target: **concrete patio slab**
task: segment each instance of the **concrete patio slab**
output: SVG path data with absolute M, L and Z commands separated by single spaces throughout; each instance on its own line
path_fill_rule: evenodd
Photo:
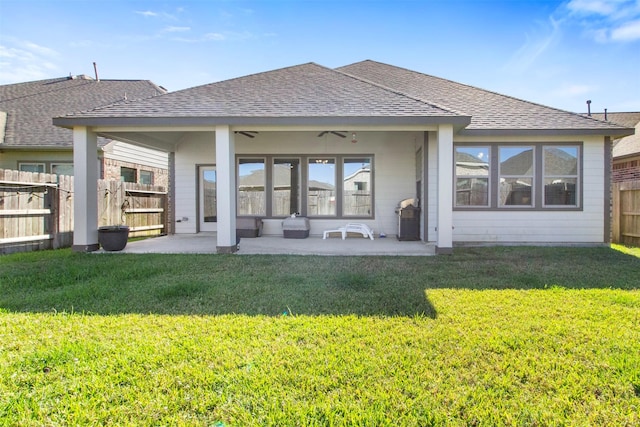
M 428 256 L 435 255 L 435 245 L 412 241 L 398 241 L 395 237 L 377 238 L 373 240 L 357 237 L 350 237 L 344 240 L 340 238 L 333 238 L 323 239 L 319 236 L 314 236 L 304 239 L 287 239 L 277 236 L 263 236 L 256 238 L 243 238 L 240 242 L 238 255 L 266 254 L 347 256 Z M 216 233 L 199 233 L 162 236 L 128 243 L 124 250 L 117 253 L 149 253 L 182 254 L 186 253 L 201 254 L 216 254 Z

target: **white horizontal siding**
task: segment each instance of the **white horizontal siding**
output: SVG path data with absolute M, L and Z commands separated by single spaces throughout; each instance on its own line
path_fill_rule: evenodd
M 506 209 L 498 211 L 457 211 L 453 213 L 455 242 L 478 242 L 563 243 L 599 243 L 605 241 L 604 232 L 605 215 L 604 210 L 604 192 L 605 178 L 603 138 L 586 138 L 583 146 L 582 211 L 518 211 Z M 575 138 L 570 140 L 576 142 Z
M 164 169 L 168 169 L 168 153 L 134 145 L 118 141 L 114 141 L 113 143 L 109 144 L 105 150 L 105 157 L 111 159 L 123 162 L 133 163 L 155 168 Z
M 175 224 L 175 231 L 177 234 L 186 233 L 196 233 L 198 228 L 197 201 L 197 165 L 210 165 L 215 163 L 215 154 L 214 133 L 194 133 L 189 135 L 188 138 L 182 141 L 175 153 L 175 217 L 177 221 L 187 217 L 187 221 L 182 221 Z
M 317 137 L 318 132 L 262 132 L 253 139 L 240 135 L 235 135 L 236 154 L 241 155 L 347 155 L 374 154 L 375 219 L 354 221 L 366 223 L 378 233 L 382 232 L 394 236 L 397 232 L 397 216 L 394 210 L 401 199 L 415 196 L 415 148 L 422 143 L 422 132 L 357 132 L 357 143 L 351 143 L 351 135 L 344 139 L 335 136 Z M 196 198 L 197 165 L 215 164 L 215 134 L 198 133 L 187 136 L 180 144 L 175 154 L 176 162 L 175 182 L 176 220 L 186 216 L 189 221 L 176 223 L 176 233 L 193 233 L 197 231 Z M 335 228 L 346 223 L 349 219 L 311 219 L 310 234 L 321 235 L 324 230 Z M 265 220 L 263 233 L 277 235 L 282 234 L 281 219 Z
M 252 139 L 236 134 L 236 152 L 240 155 L 314 155 L 357 155 L 374 154 L 375 219 L 367 220 L 353 220 L 369 225 L 377 234 L 381 232 L 391 235 L 397 234 L 397 217 L 395 209 L 399 201 L 405 198 L 415 197 L 415 148 L 422 143 L 422 132 L 356 132 L 357 143 L 352 143 L 350 134 L 345 139 L 330 135 L 318 137 L 318 132 L 262 132 Z M 310 235 L 322 235 L 323 230 L 332 229 L 345 224 L 349 219 L 310 219 Z M 266 220 L 262 233 L 277 235 L 282 233 L 281 220 Z
M 22 150 L 16 151 L 8 150 L 10 151 L 5 151 L 0 154 L 0 169 L 6 169 L 17 170 L 19 162 L 32 163 L 73 163 L 73 154 L 71 150 L 67 151 L 30 151 Z M 50 169 L 45 172 L 50 173 Z
M 391 236 L 397 233 L 396 205 L 402 199 L 415 196 L 415 149 L 422 144 L 422 132 L 357 132 L 357 143 L 352 144 L 349 136 L 344 139 L 332 136 L 318 138 L 316 132 L 261 132 L 253 140 L 236 134 L 236 153 L 242 155 L 276 155 L 373 154 L 375 158 L 374 168 L 375 186 L 375 219 L 357 221 L 366 223 L 378 233 L 382 231 Z M 583 138 L 582 211 L 519 211 L 506 209 L 497 211 L 453 211 L 453 242 L 582 243 L 602 242 L 604 238 L 604 185 L 603 138 Z M 197 165 L 215 164 L 215 137 L 213 133 L 194 133 L 187 136 L 180 144 L 176 152 L 176 218 L 188 217 L 188 221 L 176 224 L 176 233 L 194 233 L 197 229 L 196 199 Z M 435 241 L 437 237 L 437 147 L 434 138 L 427 148 L 428 162 L 427 203 L 422 206 L 427 210 L 428 240 Z M 321 235 L 324 230 L 338 227 L 349 220 L 343 219 L 312 219 L 310 234 Z M 281 219 L 265 220 L 264 234 L 281 235 Z M 579 142 L 578 137 L 548 138 L 549 143 L 560 142 Z M 490 142 L 515 142 L 511 138 L 490 138 Z M 522 138 L 522 142 L 544 142 L 544 140 Z
M 602 215 L 589 215 L 581 212 L 463 212 L 455 211 L 454 216 L 454 240 L 460 242 L 488 241 L 503 242 L 603 242 L 603 230 Z

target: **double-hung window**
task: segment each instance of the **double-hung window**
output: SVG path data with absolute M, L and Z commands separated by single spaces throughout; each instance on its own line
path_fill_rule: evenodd
M 474 206 L 485 207 L 489 206 L 490 155 L 491 151 L 490 147 L 484 146 L 466 146 L 462 147 L 456 147 L 455 154 L 455 172 L 456 176 L 454 201 L 456 206 Z
M 534 166 L 535 168 L 534 147 L 506 146 L 501 146 L 499 149 L 499 206 L 533 206 Z
M 252 158 L 248 159 L 239 159 L 238 164 L 238 188 L 237 211 L 240 216 L 246 215 L 263 216 L 266 214 L 266 185 L 265 162 L 265 158 Z
M 301 211 L 300 188 L 300 159 L 294 158 L 276 158 L 273 160 L 272 173 L 272 212 L 273 216 L 287 216 Z
M 342 164 L 343 175 L 342 202 L 342 210 L 343 216 L 371 216 L 372 207 L 371 188 L 371 158 L 344 158 Z
M 579 147 L 575 146 L 544 146 L 543 166 L 544 174 L 544 206 L 578 206 L 578 171 Z
M 307 202 L 307 215 L 312 216 L 337 216 L 336 193 L 336 159 L 329 157 L 319 157 L 317 158 L 309 158 L 308 163 Z

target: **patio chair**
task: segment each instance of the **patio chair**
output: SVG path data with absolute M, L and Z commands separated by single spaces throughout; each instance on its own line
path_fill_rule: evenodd
M 358 233 L 362 234 L 362 237 L 367 238 L 374 240 L 373 231 L 368 225 L 361 223 L 347 223 L 344 227 L 340 227 L 336 229 L 329 230 L 323 231 L 323 239 L 326 239 L 329 234 L 336 233 L 341 233 L 342 240 L 346 239 L 348 233 Z

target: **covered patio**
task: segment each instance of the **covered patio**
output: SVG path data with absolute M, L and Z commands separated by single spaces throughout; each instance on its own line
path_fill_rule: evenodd
M 315 236 L 349 222 L 363 223 L 378 230 L 396 230 L 398 219 L 395 210 L 401 200 L 421 200 L 418 237 L 423 242 L 434 242 L 437 253 L 452 253 L 452 219 L 453 135 L 469 124 L 470 116 L 447 110 L 357 78 L 349 74 L 310 63 L 216 83 L 147 99 L 109 106 L 103 109 L 55 118 L 54 124 L 74 130 L 75 211 L 73 250 L 85 252 L 98 250 L 96 201 L 98 197 L 91 184 L 98 176 L 92 161 L 99 136 L 167 152 L 169 157 L 169 201 L 167 233 L 174 239 L 209 232 L 212 248 L 205 245 L 200 251 L 231 253 L 236 251 L 235 234 L 237 218 L 262 217 L 264 226 L 263 237 L 281 236 L 281 221 L 293 213 L 310 219 L 310 235 Z M 239 253 L 356 254 L 368 255 L 403 254 L 412 244 L 385 241 L 356 243 L 340 241 L 323 242 L 318 237 L 295 243 L 276 239 L 274 243 L 242 241 Z M 187 237 L 188 244 L 197 244 Z
M 350 237 L 344 240 L 340 238 L 329 238 L 325 240 L 318 236 L 314 236 L 304 239 L 287 239 L 277 236 L 263 236 L 258 238 L 245 238 L 240 240 L 239 249 L 235 254 L 242 255 L 269 254 L 274 255 L 306 255 L 329 256 L 428 256 L 435 255 L 435 244 L 429 244 L 419 241 L 398 241 L 395 237 L 377 238 L 373 241 L 368 239 L 356 237 Z M 179 254 L 217 254 L 216 245 L 217 239 L 216 232 L 208 233 L 170 235 L 138 241 L 129 242 L 123 251 L 117 253 L 131 253 L 135 254 L 146 253 Z M 98 253 L 107 253 L 101 249 Z

